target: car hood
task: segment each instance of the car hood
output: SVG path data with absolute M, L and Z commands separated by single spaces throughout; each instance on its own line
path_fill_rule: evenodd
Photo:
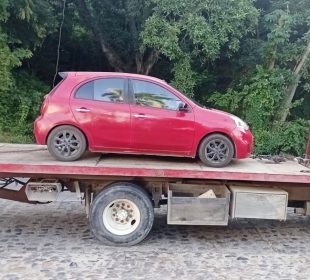
M 219 124 L 223 125 L 228 128 L 232 129 L 236 127 L 236 125 L 234 120 L 232 117 L 235 115 L 219 110 L 210 108 L 206 108 L 198 107 L 198 110 L 195 112 L 199 114 L 196 114 L 198 121 L 202 122 L 206 122 L 207 121 L 210 126 L 216 126 Z

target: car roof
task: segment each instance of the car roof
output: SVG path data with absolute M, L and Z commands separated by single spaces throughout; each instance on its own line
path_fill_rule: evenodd
M 64 71 L 66 72 L 61 72 L 58 74 L 62 77 L 69 76 L 73 77 L 74 76 L 85 76 L 85 78 L 89 78 L 102 77 L 104 76 L 109 77 L 116 77 L 142 79 L 140 78 L 145 79 L 151 81 L 163 83 L 163 82 L 166 83 L 166 81 L 159 79 L 155 77 L 144 75 L 131 73 L 115 72 L 101 72 L 73 71 Z

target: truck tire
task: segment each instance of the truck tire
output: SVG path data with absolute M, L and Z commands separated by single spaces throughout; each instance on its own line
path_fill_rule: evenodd
M 199 153 L 199 157 L 202 162 L 206 165 L 212 167 L 223 167 L 228 165 L 231 161 L 234 155 L 234 146 L 230 139 L 224 135 L 216 133 L 217 134 L 212 134 L 204 138 L 200 145 L 198 153 Z
M 62 125 L 64 126 L 59 126 L 53 129 L 49 135 L 47 141 L 47 146 L 49 151 L 52 156 L 58 160 L 63 161 L 73 161 L 79 159 L 84 153 L 86 149 L 87 145 L 86 139 L 83 133 L 78 129 L 72 126 L 66 125 Z
M 97 195 L 92 203 L 90 211 L 90 228 L 95 237 L 105 244 L 107 245 L 120 246 L 129 246 L 137 244 L 143 240 L 148 234 L 152 227 L 154 219 L 154 210 L 150 195 L 142 188 L 132 183 L 120 182 L 111 185 L 104 189 Z

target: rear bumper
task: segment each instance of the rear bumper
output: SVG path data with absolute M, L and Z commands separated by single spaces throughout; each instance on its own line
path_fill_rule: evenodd
M 239 128 L 235 128 L 232 133 L 234 138 L 235 147 L 236 149 L 235 158 L 240 159 L 249 157 L 252 154 L 254 145 L 254 138 L 250 130 L 244 130 Z
M 46 144 L 47 137 L 51 127 L 52 127 L 52 123 L 48 121 L 49 120 L 45 117 L 40 116 L 35 120 L 34 125 L 34 133 L 36 141 L 37 144 L 44 145 Z

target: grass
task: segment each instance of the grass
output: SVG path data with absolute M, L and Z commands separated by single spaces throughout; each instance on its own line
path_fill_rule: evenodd
M 21 143 L 26 144 L 35 143 L 35 140 L 33 136 L 27 135 L 17 135 L 7 132 L 0 131 L 0 143 Z

